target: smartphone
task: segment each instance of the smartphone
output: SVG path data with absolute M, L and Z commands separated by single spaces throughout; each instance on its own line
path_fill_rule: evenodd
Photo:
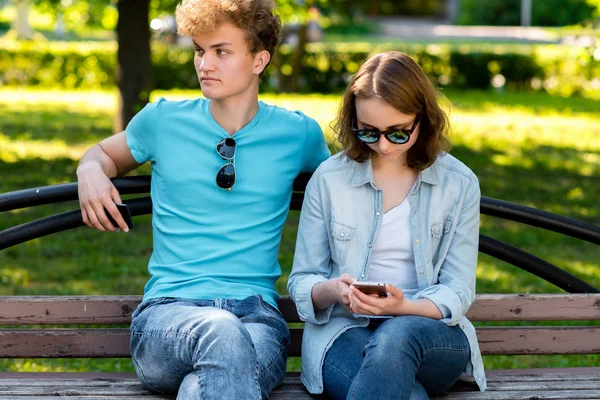
M 357 281 L 352 285 L 361 291 L 366 294 L 376 294 L 380 297 L 387 297 L 387 292 L 385 288 L 385 283 L 377 282 L 361 282 Z
M 117 208 L 128 227 L 131 229 L 133 228 L 133 223 L 129 208 L 126 204 L 116 204 Z M 119 228 L 119 227 L 116 222 L 107 210 L 105 208 L 105 212 L 109 220 L 113 225 L 114 227 Z

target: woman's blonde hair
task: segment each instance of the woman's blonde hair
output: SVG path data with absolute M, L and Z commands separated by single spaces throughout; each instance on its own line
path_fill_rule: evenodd
M 357 139 L 351 129 L 356 125 L 356 98 L 379 98 L 404 114 L 415 114 L 420 118 L 418 139 L 408 152 L 408 166 L 420 170 L 429 167 L 442 152 L 448 152 L 452 146 L 448 136 L 449 125 L 447 115 L 440 107 L 437 100 L 440 95 L 434 88 L 429 80 L 418 64 L 406 54 L 396 51 L 391 51 L 373 55 L 363 63 L 351 80 L 346 90 L 333 128 L 337 140 L 341 143 L 346 157 L 359 162 L 363 162 L 371 157 L 372 151 L 366 144 Z

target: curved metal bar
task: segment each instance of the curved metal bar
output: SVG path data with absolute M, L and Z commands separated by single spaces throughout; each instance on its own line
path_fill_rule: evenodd
M 600 227 L 574 219 L 529 207 L 505 201 L 484 196 L 481 200 L 481 214 L 507 219 L 585 240 L 600 245 Z M 0 194 L 0 212 L 22 208 L 65 201 L 77 200 L 77 183 L 69 183 L 22 190 Z M 150 175 L 114 178 L 113 182 L 121 194 L 131 194 L 150 193 Z M 294 182 L 293 187 L 294 192 L 303 192 L 311 176 L 311 173 L 301 173 Z M 302 194 L 294 193 L 290 206 L 291 210 L 300 210 L 303 198 Z
M 0 231 L 0 250 L 37 238 L 63 231 L 83 226 L 81 211 L 79 209 L 50 216 L 16 226 Z M 151 197 L 143 197 L 145 198 L 131 199 L 124 202 L 129 205 L 132 216 L 150 214 L 152 210 Z
M 544 260 L 537 257 L 518 248 L 493 238 L 480 234 L 479 251 L 506 262 L 535 275 L 570 293 L 600 293 L 599 290 L 567 272 Z
M 293 191 L 296 192 L 304 192 L 309 181 L 312 175 L 312 173 L 304 172 L 305 173 L 300 173 L 295 180 L 293 186 Z
M 600 227 L 580 221 L 536 209 L 497 199 L 482 197 L 481 204 L 481 213 L 488 215 L 503 218 L 561 233 L 600 245 Z M 480 251 L 531 273 L 569 292 L 580 293 L 600 292 L 597 289 L 555 266 L 518 248 L 484 235 L 480 235 Z M 36 238 L 78 227 L 83 225 L 80 209 L 51 216 L 10 228 L 0 232 L 0 250 Z M 55 185 L 0 194 L 0 212 L 16 209 L 77 199 L 77 182 L 67 184 Z M 150 189 L 150 175 L 111 179 L 121 194 L 149 193 Z M 304 196 L 302 192 L 311 176 L 310 172 L 298 175 L 294 183 L 290 209 L 300 210 Z M 126 200 L 132 215 L 150 214 L 152 210 L 150 197 Z
M 78 184 L 75 182 L 21 190 L 0 194 L 0 212 L 53 203 L 76 200 L 78 199 Z M 150 189 L 150 175 L 115 178 L 111 179 L 121 194 L 128 194 L 149 193 Z
M 518 222 L 563 234 L 597 244 L 600 244 L 600 227 L 571 218 L 566 217 L 541 210 L 502 200 L 486 197 L 482 197 L 481 204 L 481 213 L 488 215 Z

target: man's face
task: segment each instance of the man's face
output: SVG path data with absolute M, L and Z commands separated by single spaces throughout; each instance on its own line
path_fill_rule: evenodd
M 198 76 L 203 94 L 206 98 L 220 100 L 243 93 L 255 82 L 266 65 L 264 61 L 266 51 L 260 52 L 253 56 L 250 52 L 244 36 L 244 31 L 230 23 L 226 21 L 215 30 L 201 35 L 197 35 L 193 37 L 195 49 L 194 63 Z

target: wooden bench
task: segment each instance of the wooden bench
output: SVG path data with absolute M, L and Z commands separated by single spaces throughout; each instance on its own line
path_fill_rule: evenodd
M 482 235 L 479 250 L 535 273 L 567 290 L 586 293 L 530 295 L 478 295 L 467 316 L 475 323 L 483 355 L 552 354 L 600 354 L 600 294 L 597 290 L 549 264 L 517 249 Z M 130 324 L 132 312 L 142 298 L 138 296 L 4 296 L 0 300 L 0 326 L 0 358 L 129 357 L 129 330 L 124 324 Z M 600 366 L 581 368 L 501 370 L 487 370 L 488 391 L 480 393 L 473 380 L 465 375 L 442 399 L 600 399 Z M 172 398 L 154 394 L 144 389 L 132 373 L 70 372 L 66 373 L 18 372 L 0 372 L 0 399 L 50 399 L 68 396 L 75 399 L 134 399 L 140 397 L 151 399 Z M 482 212 L 554 230 L 600 244 L 600 229 L 596 227 L 497 200 L 484 198 L 482 202 Z M 28 240 L 81 225 L 81 214 L 76 210 L 0 232 L 0 249 Z M 67 184 L 27 190 L 0 195 L 0 212 L 28 206 L 76 199 L 76 184 Z M 300 357 L 302 330 L 295 306 L 289 298 L 281 298 L 279 305 L 285 319 L 293 325 L 289 356 Z M 275 399 L 314 398 L 304 389 L 297 372 L 290 372 L 271 396 Z M 586 325 L 534 326 L 491 326 L 477 322 L 518 321 L 587 321 Z M 114 180 L 121 193 L 147 193 L 149 186 L 147 179 L 125 178 Z M 129 200 L 133 216 L 150 213 L 149 198 Z M 295 193 L 290 208 L 298 210 L 302 200 L 302 193 Z M 306 178 L 295 187 L 303 190 Z
M 34 296 L 30 297 L 3 297 L 0 302 L 0 322 L 4 325 L 32 326 L 26 329 L 0 329 L 0 357 L 16 358 L 55 357 L 129 357 L 129 328 L 98 327 L 98 325 L 127 324 L 131 322 L 131 314 L 142 298 L 136 296 Z M 480 393 L 471 379 L 462 380 L 444 399 L 600 399 L 600 368 L 586 368 L 488 371 L 488 391 Z M 78 373 L 0 373 L 0 398 L 51 398 L 60 396 L 118 398 L 126 399 L 138 397 L 153 399 L 165 398 L 146 391 L 132 373 Z M 476 328 L 483 354 L 600 354 L 600 326 L 531 326 L 486 326 Z M 600 320 L 600 294 L 571 294 L 567 295 L 479 295 L 468 314 L 472 321 Z M 298 374 L 290 373 L 272 395 L 276 399 L 312 398 L 301 385 Z M 281 298 L 279 306 L 288 322 L 300 322 L 293 302 L 288 298 Z M 300 356 L 302 328 L 291 328 L 292 342 L 289 349 L 289 356 Z M 55 328 L 48 329 L 39 325 L 66 325 L 91 325 L 95 327 Z

